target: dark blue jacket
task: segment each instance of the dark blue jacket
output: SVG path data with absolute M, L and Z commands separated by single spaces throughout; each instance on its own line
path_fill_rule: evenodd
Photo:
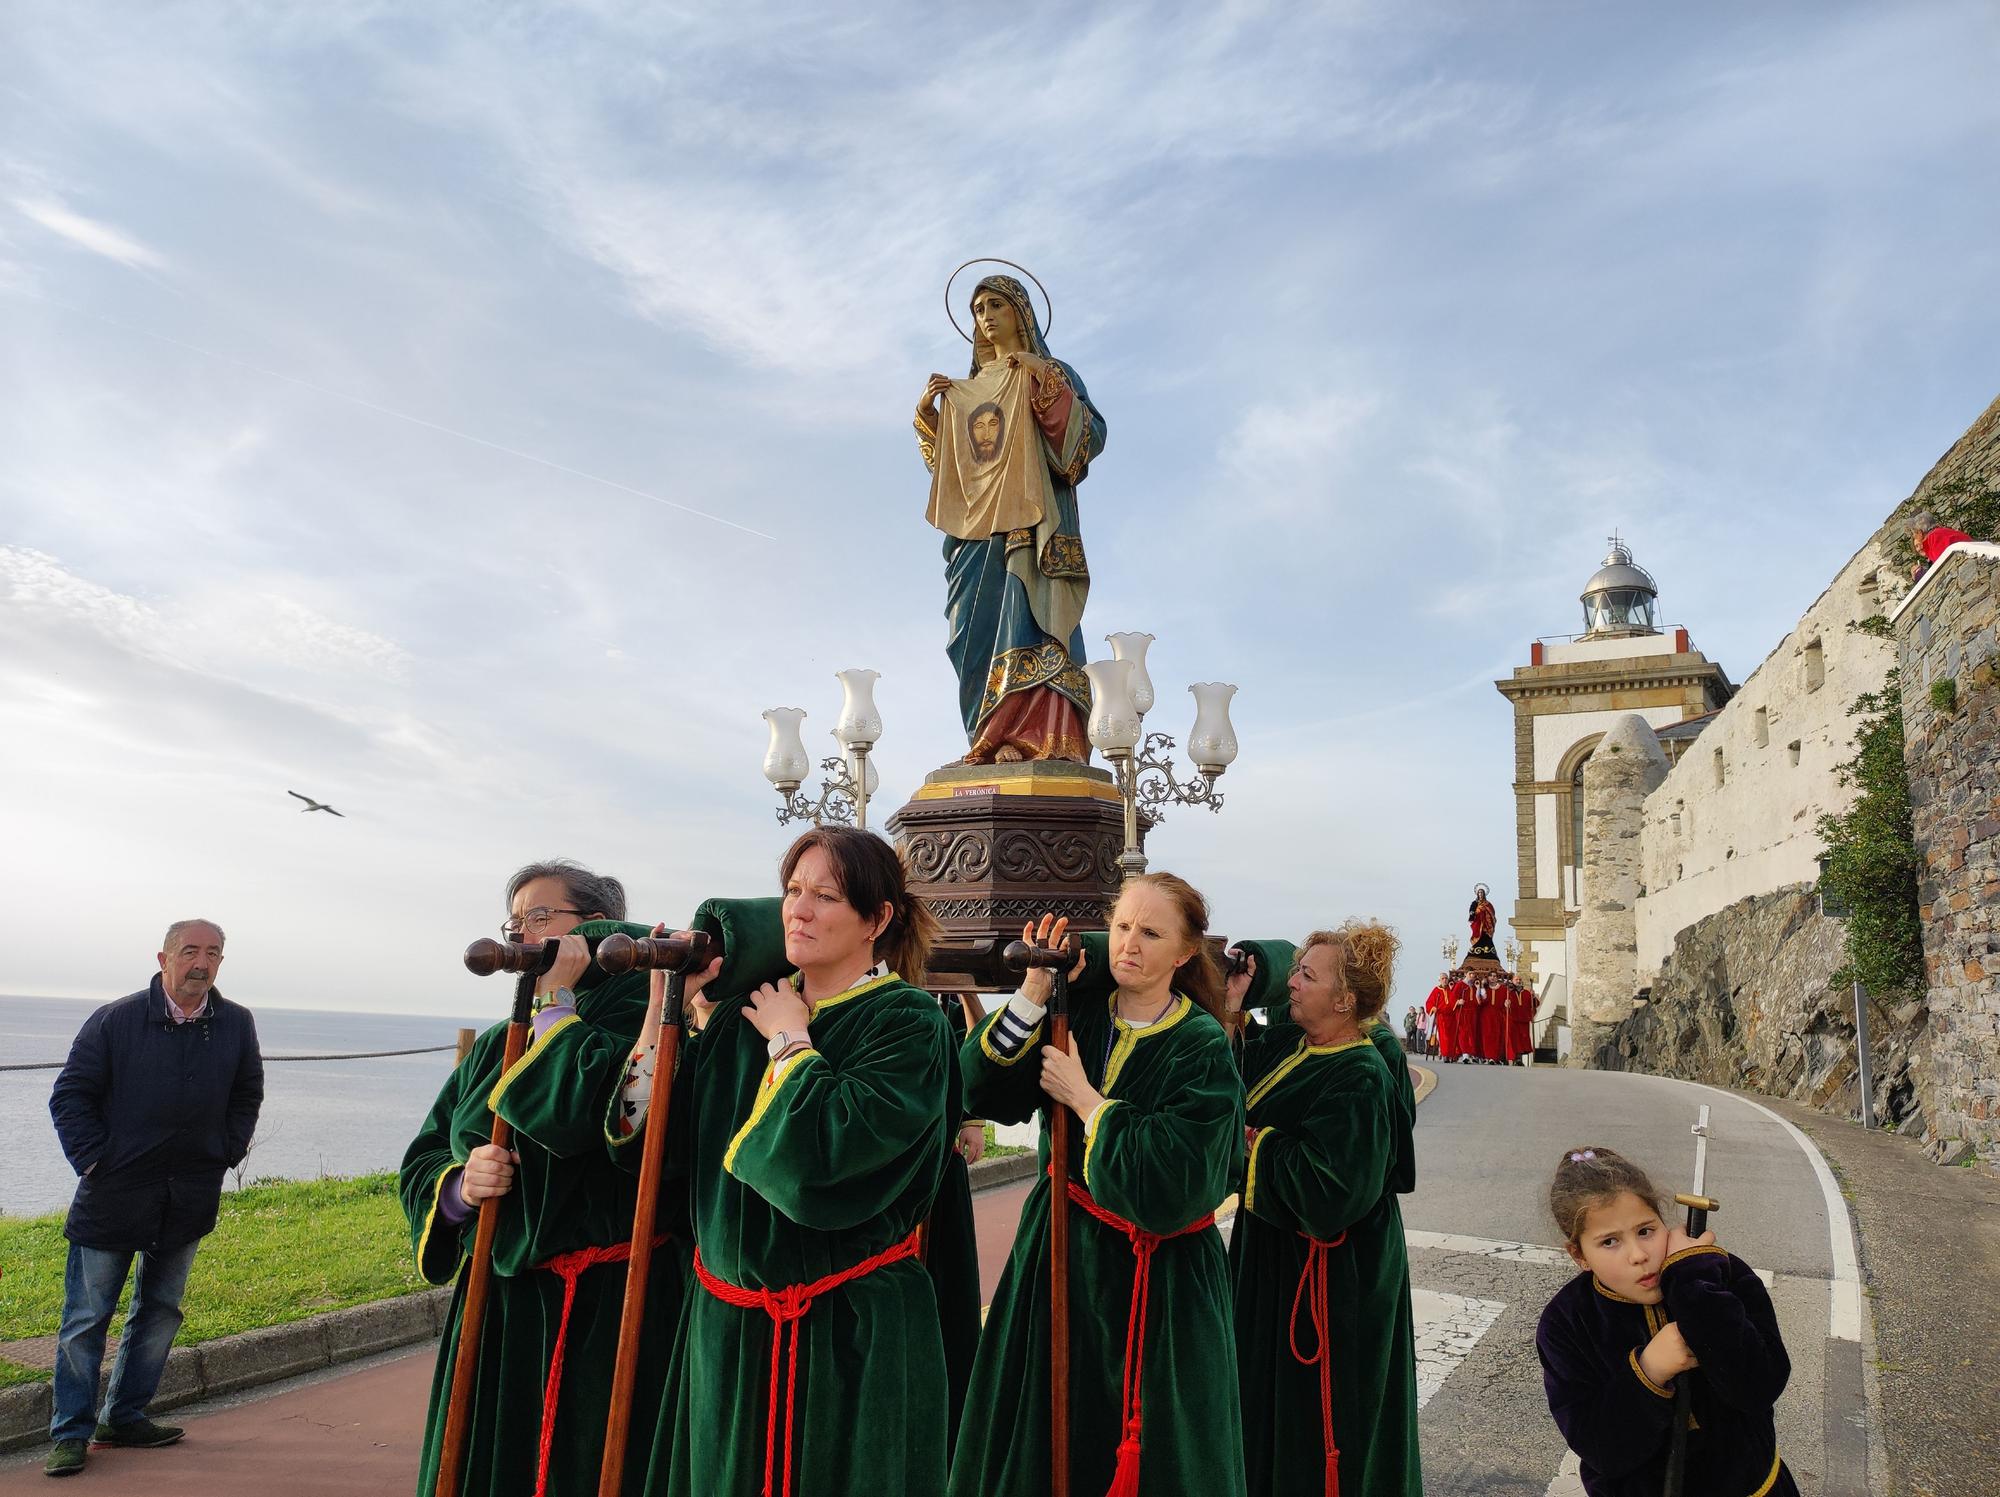
M 174 1024 L 168 1016 L 162 980 L 156 975 L 148 989 L 99 1008 L 82 1024 L 51 1095 L 50 1109 L 64 1154 L 81 1178 L 66 1222 L 66 1237 L 81 1245 L 110 1250 L 162 1250 L 183 1245 L 206 1235 L 215 1225 L 224 1172 L 246 1157 L 264 1095 L 262 1059 L 251 1013 L 211 990 L 207 1014 L 192 1023 Z

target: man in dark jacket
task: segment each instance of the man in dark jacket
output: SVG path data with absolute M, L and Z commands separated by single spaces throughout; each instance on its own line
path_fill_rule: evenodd
M 62 1148 L 80 1180 L 65 1226 L 69 1247 L 55 1373 L 50 1476 L 81 1471 L 90 1441 L 125 1446 L 158 1446 L 177 1442 L 184 1431 L 145 1418 L 182 1316 L 181 1299 L 199 1241 L 215 1226 L 224 1172 L 248 1153 L 263 1097 L 263 1067 L 249 1010 L 228 1001 L 212 986 L 223 957 L 224 933 L 213 922 L 187 919 L 169 927 L 150 987 L 96 1010 L 82 1025 L 49 1104 Z M 97 1394 L 107 1330 L 136 1253 L 139 1261 L 130 1308 L 100 1421 Z

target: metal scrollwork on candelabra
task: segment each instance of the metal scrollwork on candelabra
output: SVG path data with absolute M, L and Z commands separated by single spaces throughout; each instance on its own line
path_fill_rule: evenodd
M 781 826 L 796 821 L 809 821 L 816 825 L 854 825 L 860 797 L 860 790 L 846 761 L 838 757 L 830 757 L 820 762 L 824 777 L 816 799 L 811 799 L 797 786 L 778 785 L 782 801 L 775 813 Z
M 1139 811 L 1155 824 L 1161 820 L 1165 808 L 1172 805 L 1205 806 L 1212 812 L 1220 812 L 1225 798 L 1216 788 L 1218 774 L 1198 770 L 1195 777 L 1184 783 L 1175 774 L 1171 757 L 1177 741 L 1168 734 L 1148 732 L 1135 754 L 1123 762 L 1135 780 L 1135 795 Z

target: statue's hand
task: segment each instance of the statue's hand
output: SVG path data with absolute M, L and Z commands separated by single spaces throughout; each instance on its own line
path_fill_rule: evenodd
M 1025 368 L 1030 375 L 1039 378 L 1045 377 L 1048 369 L 1047 361 L 1032 353 L 1023 351 L 1009 354 L 1006 359 L 1010 368 Z
M 950 388 L 953 382 L 949 376 L 934 372 L 928 379 L 917 408 L 919 415 L 924 416 L 928 424 L 935 425 L 939 398 Z

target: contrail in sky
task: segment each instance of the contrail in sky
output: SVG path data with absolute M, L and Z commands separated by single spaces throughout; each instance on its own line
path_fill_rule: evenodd
M 167 335 L 131 325 L 19 285 L 8 289 L 61 309 L 96 320 L 108 326 L 210 358 L 341 401 L 567 475 L 590 482 L 768 541 L 777 541 L 778 537 L 729 519 L 635 487 L 457 429 L 292 375 L 260 366 L 243 359 Z

